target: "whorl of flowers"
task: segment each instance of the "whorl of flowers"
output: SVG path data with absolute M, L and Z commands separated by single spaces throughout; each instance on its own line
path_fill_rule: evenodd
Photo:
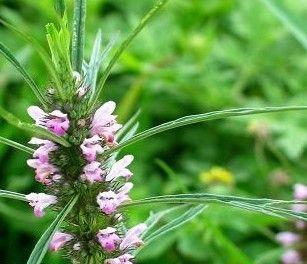
M 306 250 L 307 234 L 307 224 L 305 221 L 301 221 L 297 220 L 295 224 L 293 231 L 288 231 L 282 232 L 277 234 L 276 239 L 278 242 L 286 248 L 285 252 L 282 256 L 282 262 L 285 264 L 302 264 L 307 262 Z M 294 199 L 301 201 L 307 201 L 307 186 L 302 184 L 295 184 L 294 189 Z M 297 204 L 293 206 L 293 210 L 297 212 L 307 212 L 307 208 L 306 204 Z
M 52 206 L 56 209 L 64 206 L 68 198 L 75 194 L 80 196 L 77 204 L 66 220 L 66 225 L 52 237 L 49 250 L 57 251 L 62 248 L 73 255 L 76 261 L 83 262 L 83 255 L 94 256 L 98 260 L 107 264 L 131 264 L 133 260 L 131 251 L 142 245 L 141 235 L 147 228 L 145 224 L 140 224 L 125 232 L 123 228 L 124 214 L 120 209 L 121 204 L 130 200 L 129 193 L 134 185 L 129 181 L 133 174 L 128 168 L 134 159 L 133 155 L 127 155 L 110 165 L 111 159 L 107 160 L 100 156 L 105 151 L 117 145 L 116 134 L 122 127 L 117 121 L 114 112 L 116 105 L 112 100 L 100 106 L 93 112 L 79 119 L 62 109 L 53 109 L 49 114 L 37 106 L 28 107 L 28 113 L 36 125 L 48 130 L 61 137 L 69 138 L 78 133 L 83 136 L 77 139 L 72 147 L 68 148 L 63 147 L 49 140 L 37 138 L 32 138 L 29 143 L 37 146 L 32 158 L 27 161 L 28 165 L 35 170 L 35 179 L 44 185 L 46 193 L 31 193 L 25 197 L 34 209 L 34 214 L 38 217 L 44 216 L 46 207 Z M 79 97 L 84 95 L 79 89 L 76 95 Z

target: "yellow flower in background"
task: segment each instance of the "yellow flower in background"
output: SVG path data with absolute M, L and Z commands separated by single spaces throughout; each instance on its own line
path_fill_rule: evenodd
M 228 170 L 221 167 L 215 166 L 208 171 L 204 171 L 200 173 L 199 177 L 201 181 L 202 182 L 209 185 L 214 184 L 233 185 L 235 181 L 234 176 L 231 171 Z

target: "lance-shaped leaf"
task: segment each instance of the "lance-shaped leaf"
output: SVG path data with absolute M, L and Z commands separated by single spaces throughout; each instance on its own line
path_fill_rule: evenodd
M 84 46 L 85 32 L 86 7 L 86 0 L 75 0 L 74 3 L 74 16 L 72 40 L 72 61 L 73 69 L 81 73 L 82 69 L 83 57 Z
M 0 143 L 2 143 L 15 148 L 23 151 L 30 154 L 33 154 L 34 150 L 34 149 L 31 148 L 16 142 L 6 138 L 0 136 Z
M 12 114 L 8 112 L 1 107 L 0 108 L 0 116 L 10 124 L 20 129 L 30 132 L 35 135 L 38 135 L 51 140 L 60 144 L 66 147 L 68 147 L 71 145 L 63 138 L 58 136 L 44 128 L 31 124 L 25 123 L 21 121 L 16 117 Z
M 45 108 L 47 105 L 47 103 L 44 98 L 39 88 L 35 82 L 27 72 L 24 68 L 17 60 L 15 57 L 4 44 L 0 42 L 0 53 L 16 68 L 27 83 L 32 90 L 35 95 L 44 106 Z
M 103 153 L 103 156 L 106 156 L 115 151 L 117 151 L 127 146 L 135 143 L 162 132 L 176 128 L 192 124 L 209 121 L 211 120 L 222 119 L 230 117 L 250 115 L 258 114 L 263 113 L 270 113 L 277 112 L 290 111 L 307 110 L 307 106 L 287 106 L 283 107 L 274 107 L 252 108 L 242 108 L 226 110 L 216 111 L 202 114 L 186 116 L 157 126 L 144 131 L 137 134 L 134 137 Z
M 113 67 L 118 60 L 119 58 L 133 40 L 141 31 L 148 23 L 151 19 L 168 1 L 169 0 L 159 0 L 155 6 L 142 18 L 140 22 L 134 30 L 128 36 L 122 43 L 116 51 L 105 70 L 103 73 L 98 85 L 98 89 L 95 95 L 91 98 L 90 105 L 90 109 L 91 111 L 99 97 L 105 83 Z
M 55 0 L 55 9 L 60 16 L 63 17 L 66 9 L 65 5 L 65 1 L 63 0 Z
M 304 21 L 304 20 L 297 16 L 289 10 L 283 5 L 281 0 L 260 0 L 261 2 L 265 4 L 272 13 L 282 22 L 285 27 L 287 27 L 294 36 L 301 44 L 306 50 L 307 48 L 307 27 L 306 29 L 307 20 Z
M 18 193 L 5 190 L 0 190 L 0 198 L 5 198 L 14 199 L 16 200 L 27 201 L 27 200 L 24 194 L 22 194 Z
M 148 245 L 153 241 L 166 234 L 176 229 L 177 229 L 186 223 L 190 221 L 202 213 L 207 206 L 203 205 L 199 205 L 194 207 L 193 207 L 188 210 L 168 223 L 159 228 L 153 232 L 149 234 L 147 234 L 146 239 L 145 237 L 144 242 Z
M 45 65 L 49 73 L 52 78 L 52 81 L 57 89 L 59 89 L 61 85 L 61 83 L 54 67 L 49 55 L 42 45 L 32 36 L 31 36 L 24 31 L 20 30 L 20 28 L 11 24 L 4 20 L 0 19 L 0 23 L 1 23 L 6 27 L 16 33 L 20 36 L 28 43 L 31 45 L 41 58 Z
M 79 197 L 75 197 L 70 200 L 70 201 L 63 209 L 41 237 L 35 246 L 27 262 L 27 264 L 40 264 L 42 261 L 48 249 L 51 240 L 53 236 L 60 226 L 61 224 L 72 209 L 77 201 Z
M 252 212 L 258 212 L 273 216 L 280 217 L 287 219 L 291 219 L 302 220 L 307 221 L 307 213 L 301 212 L 297 212 L 283 207 L 296 204 L 307 204 L 307 201 L 290 201 L 267 199 L 259 199 L 245 198 L 234 196 L 217 195 L 205 193 L 200 193 L 198 194 L 185 194 L 171 195 L 152 197 L 140 200 L 133 201 L 122 205 L 122 207 L 138 206 L 148 204 L 152 205 L 161 204 L 208 204 L 213 203 L 235 207 L 243 209 Z

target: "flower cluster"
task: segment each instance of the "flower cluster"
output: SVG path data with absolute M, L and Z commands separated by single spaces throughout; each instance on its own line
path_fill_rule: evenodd
M 295 232 L 290 232 L 288 231 L 277 234 L 276 240 L 284 246 L 286 250 L 282 257 L 282 262 L 285 264 L 301 264 L 306 263 L 307 260 L 305 254 L 302 252 L 307 249 L 299 246 L 305 244 L 307 240 L 307 226 L 306 222 L 302 221 L 295 221 Z M 294 198 L 299 201 L 307 201 L 307 186 L 302 184 L 296 184 L 294 187 Z M 297 204 L 293 206 L 293 210 L 297 212 L 307 212 L 307 206 L 304 204 Z
M 67 201 L 66 196 L 68 188 L 69 193 L 84 193 L 77 212 L 78 218 L 71 217 L 74 226 L 79 226 L 85 223 L 93 225 L 85 228 L 84 234 L 71 228 L 65 228 L 55 233 L 50 244 L 50 250 L 56 251 L 62 248 L 77 252 L 83 249 L 89 252 L 89 244 L 94 244 L 100 248 L 102 259 L 105 264 L 131 264 L 133 259 L 132 250 L 142 245 L 141 235 L 147 228 L 145 224 L 140 224 L 125 232 L 121 228 L 124 218 L 123 213 L 119 211 L 121 204 L 130 200 L 129 193 L 133 186 L 130 180 L 133 174 L 128 168 L 134 159 L 133 155 L 127 155 L 112 164 L 100 156 L 106 150 L 116 146 L 116 132 L 123 126 L 117 123 L 116 117 L 113 113 L 116 106 L 115 102 L 109 101 L 102 105 L 89 119 L 86 136 L 81 140 L 79 145 L 71 147 L 74 152 L 68 152 L 61 146 L 49 140 L 37 138 L 32 138 L 29 143 L 38 147 L 33 154 L 33 159 L 28 160 L 28 165 L 35 169 L 35 179 L 45 186 L 46 193 L 32 193 L 26 196 L 29 203 L 34 208 L 34 212 L 37 217 L 43 217 L 44 209 L 54 204 L 60 209 Z M 34 119 L 36 125 L 44 128 L 58 136 L 68 139 L 70 135 L 77 128 L 73 125 L 79 122 L 58 109 L 48 113 L 36 106 L 28 107 L 28 114 Z M 73 169 L 73 160 L 83 160 L 76 165 L 81 168 Z M 98 226 L 97 222 L 102 223 L 100 228 Z M 90 199 L 91 204 L 85 204 Z M 97 220 L 92 221 L 96 216 Z M 69 174 L 77 174 L 72 176 Z

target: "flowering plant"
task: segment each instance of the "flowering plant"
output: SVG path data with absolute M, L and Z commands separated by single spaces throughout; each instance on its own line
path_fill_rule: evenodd
M 29 106 L 27 111 L 35 124 L 24 123 L 0 106 L 0 116 L 9 123 L 32 134 L 29 144 L 34 145 L 35 149 L 1 137 L 0 141 L 33 155 L 26 163 L 34 169 L 35 179 L 43 185 L 44 192 L 25 195 L 4 190 L 0 190 L 0 197 L 15 199 L 28 202 L 37 217 L 43 217 L 48 207 L 59 214 L 37 243 L 28 260 L 28 264 L 41 263 L 47 250 L 57 251 L 62 249 L 63 255 L 68 256 L 72 263 L 131 264 L 142 248 L 163 235 L 179 227 L 204 211 L 211 202 L 281 217 L 292 218 L 303 221 L 307 219 L 306 213 L 288 208 L 290 204 L 304 204 L 300 201 L 285 201 L 266 199 L 256 199 L 200 193 L 196 194 L 182 194 L 152 197 L 134 201 L 130 197 L 129 193 L 133 187 L 132 179 L 133 175 L 129 168 L 134 159 L 132 155 L 120 156 L 120 151 L 127 146 L 164 131 L 195 123 L 237 116 L 284 111 L 307 110 L 307 106 L 295 106 L 233 109 L 183 117 L 138 133 L 138 112 L 124 125 L 119 124 L 114 113 L 116 105 L 113 101 L 98 103 L 105 83 L 114 65 L 130 43 L 157 12 L 166 4 L 168 0 L 160 0 L 144 17 L 136 28 L 116 49 L 113 39 L 101 53 L 101 32 L 97 33 L 91 57 L 88 63 L 84 58 L 86 0 L 75 0 L 72 31 L 70 30 L 64 0 L 58 0 L 55 5 L 59 15 L 59 28 L 52 23 L 46 26 L 50 55 L 40 45 L 11 24 L 3 22 L 6 26 L 19 33 L 32 43 L 46 64 L 50 78 L 49 89 L 42 90 L 7 48 L 0 42 L 0 51 L 8 61 L 15 66 L 39 100 L 41 106 Z M 133 211 L 134 207 L 144 205 L 153 206 L 157 204 L 172 205 L 172 208 L 153 214 L 144 222 L 130 228 L 126 228 L 126 211 Z M 173 211 L 180 210 L 185 212 L 162 226 L 157 225 L 161 219 Z M 105 66 L 100 74 L 101 65 Z

